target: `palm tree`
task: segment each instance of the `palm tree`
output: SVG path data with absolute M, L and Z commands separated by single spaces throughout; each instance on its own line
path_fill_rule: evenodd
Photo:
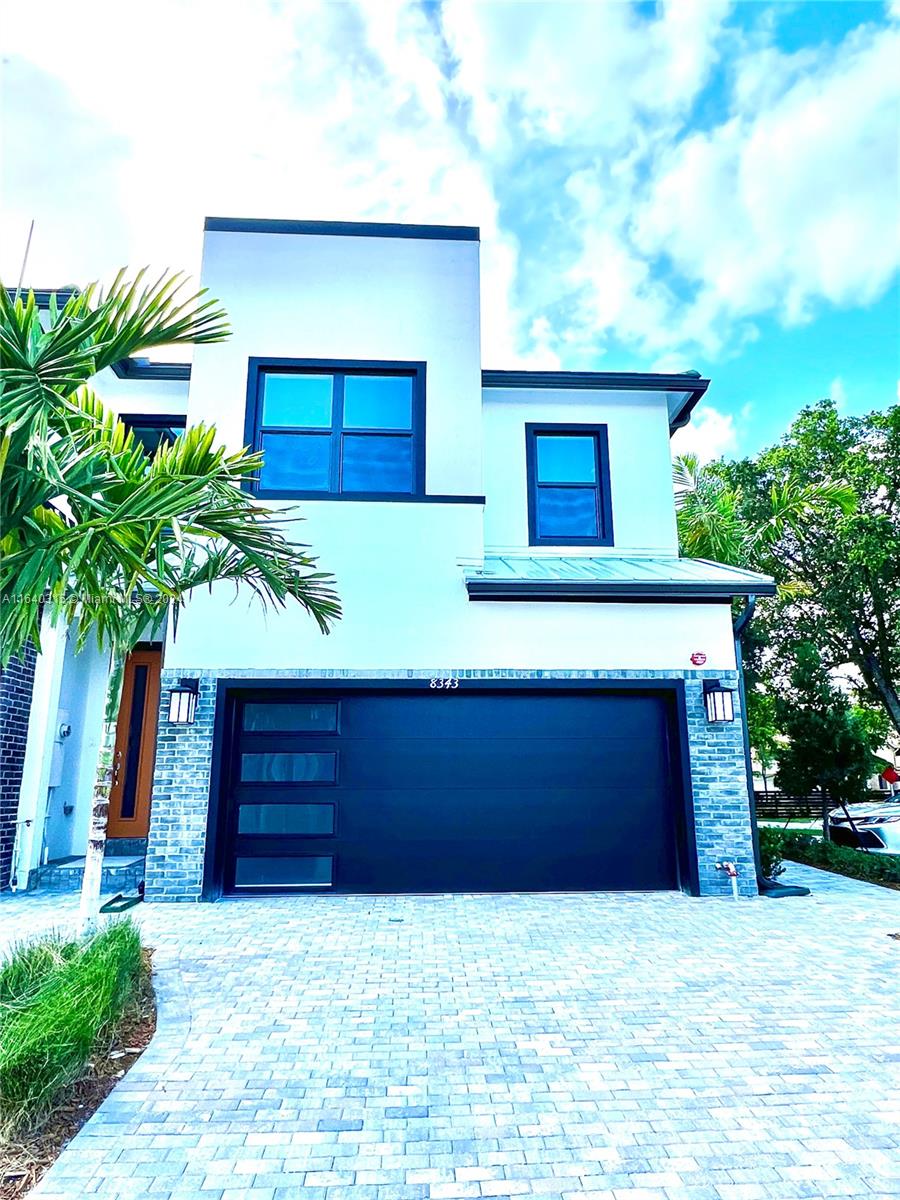
M 86 385 L 94 374 L 126 356 L 160 345 L 223 341 L 229 331 L 223 311 L 201 293 L 182 298 L 182 276 L 168 274 L 147 286 L 142 272 L 129 284 L 121 272 L 105 295 L 93 284 L 59 307 L 52 296 L 45 328 L 33 294 L 13 299 L 0 287 L 0 664 L 21 653 L 29 642 L 40 648 L 41 620 L 67 621 L 75 630 L 77 650 L 93 635 L 110 657 L 104 730 L 95 783 L 80 910 L 82 931 L 92 929 L 97 917 L 118 708 L 125 660 L 140 638 L 171 614 L 173 619 L 194 588 L 229 581 L 249 589 L 264 607 L 299 603 L 326 633 L 341 611 L 328 574 L 316 570 L 307 548 L 284 536 L 285 517 L 261 505 L 239 484 L 260 469 L 261 456 L 243 451 L 231 455 L 215 444 L 215 428 L 196 426 L 150 456 Z
M 753 523 L 746 514 L 742 490 L 717 471 L 716 464 L 701 466 L 696 454 L 687 454 L 673 459 L 673 476 L 680 548 L 685 555 L 738 566 L 767 570 L 766 557 L 777 551 L 776 544 L 785 533 L 800 535 L 807 520 L 835 508 L 844 513 L 853 511 L 858 501 L 853 489 L 842 481 L 804 482 L 790 475 L 769 488 L 765 509 Z M 780 587 L 790 589 L 789 583 Z

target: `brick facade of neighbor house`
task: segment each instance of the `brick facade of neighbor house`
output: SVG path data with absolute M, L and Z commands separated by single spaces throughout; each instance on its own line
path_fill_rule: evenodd
M 29 646 L 22 657 L 13 659 L 6 668 L 0 668 L 0 891 L 9 888 L 19 802 L 30 715 L 36 655 L 34 648 Z
M 713 725 L 707 723 L 702 694 L 702 679 L 712 677 L 709 671 L 550 671 L 446 669 L 438 671 L 311 671 L 295 670 L 202 672 L 194 725 L 172 725 L 167 723 L 168 691 L 188 669 L 162 672 L 160 719 L 146 870 L 146 900 L 151 901 L 197 901 L 201 898 L 209 805 L 217 683 L 220 678 L 258 680 L 323 678 L 336 687 L 343 680 L 427 679 L 436 674 L 475 679 L 521 681 L 536 680 L 643 680 L 651 687 L 654 680 L 684 679 L 685 685 L 691 780 L 700 893 L 706 896 L 731 895 L 730 881 L 714 864 L 723 857 L 737 862 L 741 895 L 756 896 L 756 889 L 740 713 L 735 691 L 735 722 Z M 713 674 L 727 686 L 737 688 L 737 673 L 717 671 Z

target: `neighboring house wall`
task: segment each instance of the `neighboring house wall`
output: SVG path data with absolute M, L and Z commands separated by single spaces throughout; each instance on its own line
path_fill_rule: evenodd
M 12 659 L 6 668 L 0 668 L 0 892 L 9 887 L 18 816 L 19 801 L 27 742 L 36 656 L 36 651 L 29 645 L 22 656 Z
M 64 626 L 52 626 L 45 614 L 40 631 L 41 652 L 35 660 L 30 720 L 23 764 L 18 814 L 18 854 L 16 867 L 17 887 L 22 891 L 27 887 L 29 872 L 41 863 L 48 791 L 52 774 L 54 732 L 58 727 L 59 700 L 67 635 Z
M 25 888 L 29 872 L 41 865 L 42 859 L 82 855 L 86 848 L 93 785 L 104 710 L 108 657 L 91 644 L 78 656 L 63 624 L 54 629 L 46 622 L 41 637 L 43 651 L 35 663 L 34 699 L 27 739 L 19 760 L 3 746 L 3 782 L 0 812 L 9 817 L 3 824 L 2 846 L 7 847 L 7 829 L 19 824 L 18 887 Z M 109 368 L 98 375 L 93 385 L 106 406 L 120 414 L 138 413 L 183 417 L 187 406 L 187 380 L 121 379 Z M 58 736 L 62 721 L 72 726 L 72 735 L 63 741 Z M 0 850 L 0 887 L 5 886 L 4 856 Z M 22 787 L 7 785 L 19 773 Z M 2 723 L 4 737 L 10 727 L 4 714 Z
M 110 369 L 104 369 L 93 382 L 93 386 L 105 405 L 120 415 L 135 413 L 156 413 L 183 416 L 187 409 L 188 384 L 187 380 L 147 379 L 121 379 Z
M 106 687 L 108 676 L 108 654 L 101 652 L 92 639 L 80 653 L 76 653 L 74 636 L 68 636 L 65 651 L 56 719 L 51 724 L 48 742 L 51 764 L 43 839 L 48 859 L 53 860 L 83 854 L 85 850 L 95 776 L 102 730 Z M 72 729 L 68 737 L 60 738 L 60 726 L 64 723 Z

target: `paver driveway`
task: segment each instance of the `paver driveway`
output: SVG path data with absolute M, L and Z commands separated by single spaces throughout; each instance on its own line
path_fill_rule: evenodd
M 151 1047 L 45 1178 L 34 1195 L 243 1200 L 349 1200 L 520 1196 L 590 1200 L 789 1200 L 793 1197 L 900 1195 L 900 940 L 900 895 L 820 877 L 825 886 L 808 900 L 696 901 L 677 895 L 456 896 L 375 898 L 315 896 L 190 906 L 147 906 L 140 910 L 148 941 L 156 946 L 162 1004 L 160 1031 Z M 52 907 L 30 898 L 0 905 L 0 923 L 30 915 L 35 924 L 61 911 L 56 897 Z

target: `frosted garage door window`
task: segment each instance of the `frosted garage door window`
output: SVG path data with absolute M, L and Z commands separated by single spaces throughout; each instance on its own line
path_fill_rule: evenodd
M 272 732 L 295 733 L 314 732 L 329 733 L 337 731 L 338 717 L 338 702 L 313 703 L 309 702 L 271 703 L 246 702 L 243 711 L 243 729 L 247 732 Z
M 334 805 L 328 804 L 245 804 L 240 806 L 238 826 L 238 833 L 242 835 L 259 836 L 328 836 L 334 834 Z
M 235 888 L 296 887 L 318 887 L 331 885 L 333 872 L 333 856 L 328 856 L 274 857 L 237 857 L 235 864 Z
M 242 753 L 240 777 L 242 783 L 274 783 L 287 784 L 334 783 L 336 779 L 337 754 L 333 752 L 286 752 L 275 751 Z

